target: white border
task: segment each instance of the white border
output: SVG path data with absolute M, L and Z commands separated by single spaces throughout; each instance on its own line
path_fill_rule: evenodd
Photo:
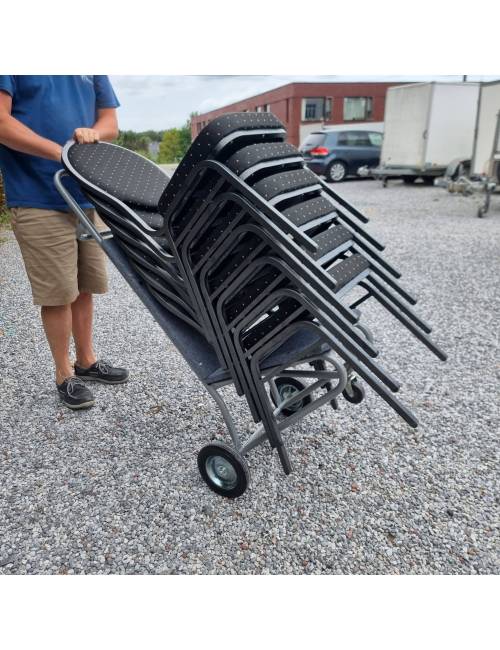
M 385 0 L 358 0 L 354 2 L 298 3 L 287 0 L 216 0 L 179 3 L 148 0 L 134 3 L 87 0 L 83 3 L 70 3 L 65 0 L 3 2 L 1 13 L 0 61 L 5 68 L 15 74 L 69 73 L 146 74 L 344 74 L 378 75 L 389 72 L 396 75 L 477 72 L 487 75 L 499 75 L 498 49 L 498 0 L 485 0 L 478 6 L 462 6 L 454 0 L 424 0 L 411 4 Z
M 498 647 L 498 577 L 431 577 L 419 576 L 365 577 L 361 576 L 309 577 L 206 577 L 156 576 L 68 577 L 5 577 L 1 579 L 0 609 L 2 622 L 2 647 L 11 650 L 83 650 L 172 648 L 172 650 L 234 648 L 238 650 L 271 649 L 302 650 L 332 648 L 402 650 L 488 650 Z

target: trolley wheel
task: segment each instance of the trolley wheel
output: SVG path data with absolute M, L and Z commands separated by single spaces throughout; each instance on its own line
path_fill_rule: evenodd
M 250 478 L 249 470 L 245 459 L 234 448 L 220 441 L 215 441 L 210 444 L 205 446 L 199 451 L 197 460 L 200 473 L 206 484 L 215 492 L 223 496 L 230 498 L 235 498 L 241 496 L 246 490 L 249 484 Z
M 342 393 L 344 398 L 349 402 L 354 404 L 358 404 L 362 402 L 365 397 L 365 391 L 362 385 L 358 384 L 357 378 L 353 378 L 350 383 L 350 390 L 347 388 L 344 389 Z
M 275 380 L 276 387 L 282 403 L 288 399 L 294 394 L 303 390 L 307 387 L 301 382 L 295 378 L 285 377 L 280 377 Z M 299 401 L 292 403 L 280 412 L 286 416 L 290 416 L 311 402 L 311 397 L 307 395 Z M 276 402 L 271 390 L 270 392 L 270 396 L 275 406 L 280 406 Z

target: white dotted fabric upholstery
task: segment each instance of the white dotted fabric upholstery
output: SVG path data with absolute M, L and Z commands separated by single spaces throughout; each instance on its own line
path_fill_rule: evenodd
M 369 268 L 369 262 L 361 255 L 355 254 L 341 261 L 328 271 L 329 273 L 337 284 L 336 291 L 338 291 L 365 270 Z
M 287 171 L 269 176 L 257 182 L 253 187 L 265 200 L 270 200 L 281 194 L 315 185 L 318 183 L 318 178 L 314 173 L 307 169 L 301 169 L 299 170 Z
M 335 209 L 332 203 L 325 198 L 321 196 L 300 202 L 288 208 L 282 210 L 282 214 L 296 226 L 298 227 L 316 219 L 330 214 L 335 215 Z
M 75 144 L 68 150 L 68 158 L 75 171 L 87 181 L 95 186 L 127 204 L 157 211 L 158 202 L 169 181 L 169 179 L 157 165 L 140 155 L 118 146 L 107 143 L 96 143 L 83 145 Z
M 212 121 L 203 129 L 194 141 L 178 167 L 159 202 L 160 212 L 164 214 L 176 194 L 184 185 L 187 178 L 193 169 L 199 162 L 212 158 L 220 158 L 216 153 L 216 148 L 227 137 L 238 132 L 247 132 L 248 137 L 252 137 L 252 131 L 269 129 L 268 130 L 284 129 L 283 125 L 272 113 L 231 113 L 219 117 Z M 273 139 L 284 139 L 285 133 L 281 134 L 272 134 Z M 265 135 L 254 135 L 255 140 L 265 140 Z
M 292 157 L 301 157 L 300 153 L 293 145 L 282 142 L 276 143 L 266 143 L 254 144 L 244 147 L 231 156 L 227 162 L 227 166 L 238 175 L 245 171 L 251 167 L 260 163 Z
M 328 229 L 313 238 L 318 245 L 318 249 L 314 255 L 314 259 L 318 260 L 326 254 L 334 250 L 351 239 L 351 234 L 347 229 L 340 225 Z

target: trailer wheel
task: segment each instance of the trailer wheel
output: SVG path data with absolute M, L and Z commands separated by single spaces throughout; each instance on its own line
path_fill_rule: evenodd
M 330 164 L 326 170 L 325 174 L 327 182 L 339 182 L 343 181 L 346 177 L 347 173 L 347 168 L 346 164 L 341 161 L 333 160 Z
M 344 398 L 349 402 L 353 404 L 359 404 L 364 400 L 365 396 L 365 391 L 362 385 L 358 384 L 357 378 L 353 378 L 349 383 L 343 391 L 342 393 Z
M 294 395 L 293 394 L 298 393 L 306 388 L 304 384 L 295 378 L 287 377 L 278 377 L 275 381 L 276 387 L 282 403 Z M 280 412 L 287 417 L 293 414 L 311 402 L 311 397 L 308 395 L 301 399 L 292 403 Z M 270 396 L 275 406 L 280 406 L 276 402 L 271 390 L 270 392 Z
M 235 498 L 241 496 L 246 490 L 250 481 L 250 473 L 245 459 L 234 448 L 220 441 L 215 441 L 210 444 L 203 447 L 200 451 L 197 458 L 198 468 L 203 479 L 210 489 L 220 495 L 230 498 Z
M 412 176 L 405 176 L 403 179 L 404 184 L 411 185 L 412 185 L 415 183 L 416 179 L 416 177 Z
M 434 176 L 423 176 L 422 179 L 424 184 L 429 186 L 434 185 Z

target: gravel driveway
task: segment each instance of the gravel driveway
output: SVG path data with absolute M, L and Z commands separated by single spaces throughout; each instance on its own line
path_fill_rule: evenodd
M 499 389 L 500 201 L 495 197 L 489 217 L 477 220 L 473 199 L 448 195 L 443 189 L 395 184 L 384 190 L 378 182 L 356 180 L 339 185 L 338 190 L 371 218 L 371 231 L 388 244 L 386 254 L 403 272 L 404 283 L 420 297 L 419 312 L 433 324 L 435 340 L 449 352 L 449 361 L 443 365 L 375 304 L 364 307 L 364 320 L 373 327 L 384 365 L 403 382 L 401 398 L 414 410 L 422 425 L 414 432 L 371 391 L 359 407 L 343 402 L 337 413 L 324 406 L 287 433 L 295 472 L 287 479 L 266 446 L 249 455 L 252 485 L 242 498 L 231 502 L 212 494 L 198 476 L 195 453 L 213 436 L 224 437 L 223 423 L 214 403 L 116 271 L 111 270 L 111 293 L 96 300 L 96 344 L 101 356 L 130 367 L 132 380 L 126 386 L 95 386 L 97 405 L 89 412 L 73 413 L 60 406 L 55 394 L 50 359 L 17 246 L 10 232 L 0 250 L 0 573 L 499 573 L 498 484 Z M 242 431 L 250 424 L 246 410 L 235 396 L 232 401 Z

